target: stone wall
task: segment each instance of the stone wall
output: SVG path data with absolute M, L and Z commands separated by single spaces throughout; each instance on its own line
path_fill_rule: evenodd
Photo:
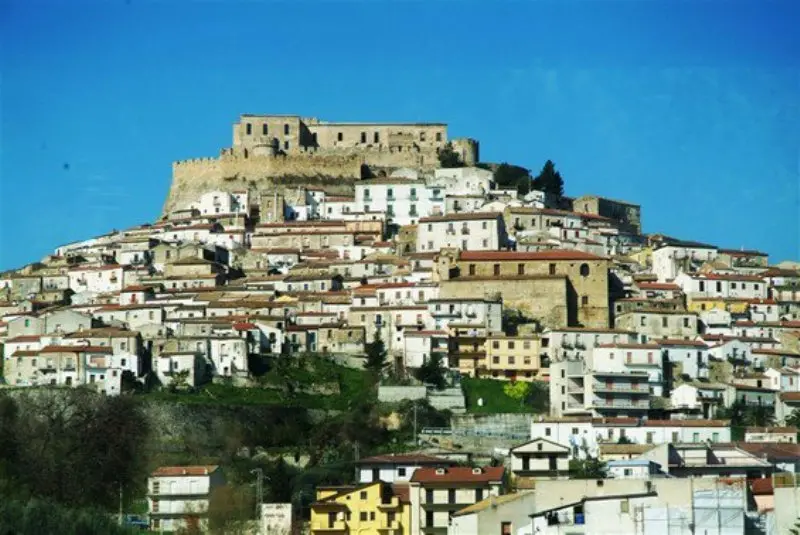
M 440 282 L 440 298 L 481 298 L 500 294 L 503 299 L 504 307 L 518 310 L 526 317 L 539 321 L 543 327 L 557 328 L 568 326 L 567 287 L 567 277 L 556 277 L 504 278 L 472 278 L 456 279 Z
M 379 386 L 378 393 L 378 400 L 381 402 L 399 402 L 405 400 L 414 400 L 425 399 L 427 395 L 427 388 L 424 386 Z
M 172 183 L 164 207 L 165 214 L 174 209 L 181 208 L 198 199 L 202 193 L 213 190 L 230 191 L 249 190 L 262 191 L 282 191 L 303 186 L 323 187 L 332 194 L 351 196 L 354 192 L 354 183 L 362 176 L 362 159 L 357 155 L 315 157 L 311 155 L 303 154 L 296 156 L 261 156 L 248 158 L 226 155 L 219 158 L 204 158 L 174 162 Z

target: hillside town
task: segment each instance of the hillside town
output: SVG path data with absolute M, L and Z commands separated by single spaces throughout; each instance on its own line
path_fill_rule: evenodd
M 481 163 L 476 140 L 448 140 L 446 124 L 329 123 L 284 116 L 243 115 L 234 127 L 233 145 L 215 160 L 175 165 L 176 180 L 163 213 L 157 220 L 56 247 L 48 257 L 0 275 L 0 340 L 3 358 L 0 391 L 90 389 L 108 396 L 202 397 L 217 387 L 248 392 L 265 390 L 263 372 L 296 360 L 355 371 L 376 378 L 369 392 L 379 402 L 423 405 L 449 414 L 449 425 L 414 424 L 408 443 L 356 457 L 347 483 L 318 486 L 296 504 L 260 501 L 253 533 L 430 535 L 639 534 L 800 534 L 800 262 L 773 263 L 766 253 L 736 247 L 736 235 L 727 243 L 709 244 L 647 228 L 646 206 L 603 196 L 602 189 L 565 195 L 565 183 L 551 161 L 529 175 L 512 165 Z M 203 528 L 213 489 L 226 483 L 225 466 L 213 463 L 154 467 L 147 481 L 145 527 L 155 532 L 177 532 L 191 525 Z M 358 176 L 318 180 L 309 172 L 285 173 L 297 161 L 312 171 L 355 160 Z M 327 384 L 302 384 L 294 391 L 272 389 L 275 404 L 292 405 L 293 396 L 326 396 Z M 236 175 L 192 178 L 200 167 L 236 169 Z

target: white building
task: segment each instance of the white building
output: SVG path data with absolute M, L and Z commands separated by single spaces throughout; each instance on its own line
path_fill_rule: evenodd
M 501 215 L 497 213 L 477 213 L 454 214 L 443 216 L 427 217 L 420 219 L 417 234 L 417 252 L 436 252 L 445 247 L 471 251 L 486 250 L 494 251 L 502 249 L 507 243 L 506 229 Z
M 167 466 L 156 469 L 148 479 L 148 510 L 150 518 L 150 528 L 154 531 L 177 531 L 187 526 L 187 520 L 194 517 L 203 531 L 208 527 L 206 516 L 213 491 L 226 483 L 220 467 L 211 466 Z
M 449 195 L 484 195 L 491 190 L 494 184 L 493 174 L 491 171 L 475 167 L 462 167 L 460 168 L 445 168 L 435 170 L 433 179 L 428 180 L 429 187 L 436 187 L 440 188 Z
M 355 212 L 369 213 L 374 212 L 383 212 L 391 223 L 402 226 L 417 223 L 420 218 L 435 214 L 442 214 L 444 205 L 443 200 L 438 200 L 426 186 L 424 182 L 412 180 L 393 178 L 379 178 L 357 182 L 355 186 Z
M 100 266 L 78 267 L 71 268 L 68 273 L 69 279 L 69 288 L 76 293 L 85 292 L 103 293 L 114 292 L 119 292 L 123 286 L 123 267 L 115 264 Z
M 247 213 L 248 204 L 248 195 L 246 191 L 242 191 L 231 193 L 219 190 L 214 190 L 203 194 L 196 203 L 193 203 L 192 207 L 197 209 L 202 215 L 214 215 L 242 213 Z
M 567 478 L 569 473 L 570 447 L 540 437 L 514 447 L 509 452 L 511 460 L 511 471 L 517 480 L 517 485 L 521 487 L 520 482 L 526 480 L 520 478 Z
M 381 481 L 388 483 L 406 483 L 410 480 L 418 468 L 445 468 L 455 465 L 455 462 L 446 459 L 424 455 L 403 455 L 390 454 L 374 456 L 362 459 L 358 462 L 359 470 L 359 484 Z
M 729 422 L 721 420 L 644 420 L 636 418 L 620 418 L 606 419 L 586 417 L 575 417 L 571 418 L 541 418 L 531 423 L 531 439 L 544 438 L 571 448 L 572 455 L 583 457 L 586 453 L 597 458 L 598 445 L 602 443 L 615 443 L 622 437 L 636 444 L 695 443 L 704 442 L 725 443 L 731 440 Z
M 717 256 L 719 250 L 713 246 L 691 242 L 680 242 L 655 249 L 652 253 L 652 272 L 657 275 L 659 282 L 669 282 L 675 279 L 680 273 L 693 271 L 703 263 L 714 260 Z
M 435 330 L 454 330 L 468 333 L 472 331 L 485 333 L 498 331 L 502 331 L 502 300 L 471 298 L 437 298 L 428 300 L 427 305 L 429 314 L 433 319 Z
M 697 274 L 691 274 L 682 273 L 675 278 L 675 283 L 679 285 L 688 298 L 725 298 L 754 299 L 764 299 L 768 297 L 768 286 L 760 276 L 715 273 Z

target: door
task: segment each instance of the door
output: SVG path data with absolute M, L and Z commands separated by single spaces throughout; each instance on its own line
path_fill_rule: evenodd
M 549 455 L 549 470 L 553 471 L 557 470 L 557 459 L 556 455 Z
M 530 458 L 528 455 L 524 455 L 522 459 L 522 465 L 523 471 L 527 471 L 530 470 Z
M 380 480 L 380 472 L 378 468 L 373 468 L 372 471 L 372 482 L 376 482 Z

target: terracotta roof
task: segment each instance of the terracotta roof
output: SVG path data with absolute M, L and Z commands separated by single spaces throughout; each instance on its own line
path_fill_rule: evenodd
M 580 251 L 574 250 L 563 250 L 555 249 L 555 250 L 536 252 L 498 251 L 464 251 L 460 253 L 459 260 L 466 261 L 524 261 L 528 260 L 532 261 L 539 260 L 545 261 L 550 260 L 606 260 L 606 258 Z
M 22 335 L 6 340 L 5 343 L 10 343 L 31 342 L 37 342 L 41 340 L 41 335 Z
M 649 282 L 639 282 L 635 284 L 641 289 L 662 290 L 667 290 L 680 291 L 681 287 L 676 284 L 665 283 Z
M 659 340 L 654 340 L 654 344 L 655 343 L 661 346 L 685 346 L 700 347 L 704 348 L 707 347 L 706 344 L 701 341 L 695 340 L 669 339 L 661 339 Z
M 601 348 L 627 349 L 658 349 L 661 347 L 657 344 L 640 344 L 610 343 L 605 344 L 601 344 L 596 347 Z
M 239 331 L 243 331 L 250 330 L 256 328 L 256 325 L 252 323 L 248 322 L 244 322 L 240 323 L 234 323 L 232 327 L 234 328 L 232 329 Z
M 407 484 L 392 484 L 392 493 L 397 497 L 399 502 L 406 504 L 410 504 L 410 486 Z
M 800 401 L 800 392 L 781 392 L 780 391 L 779 396 L 782 401 Z
M 195 465 L 193 466 L 169 466 L 159 467 L 151 473 L 151 476 L 158 477 L 187 476 L 207 475 L 217 470 L 219 466 L 213 465 Z
M 420 483 L 451 483 L 458 484 L 483 483 L 498 482 L 503 480 L 504 472 L 504 467 L 500 466 L 496 467 L 485 467 L 478 469 L 474 469 L 471 467 L 455 466 L 443 469 L 435 468 L 418 468 L 414 473 L 410 481 Z M 437 470 L 443 470 L 444 474 L 437 474 Z
M 766 477 L 764 478 L 754 479 L 750 481 L 751 489 L 753 495 L 772 495 L 774 492 L 772 478 L 770 477 Z
M 792 433 L 797 434 L 800 430 L 795 427 L 747 427 L 745 430 L 746 433 Z
M 96 346 L 80 345 L 74 346 L 53 345 L 40 349 L 39 353 L 96 353 L 113 354 L 113 350 L 111 347 L 103 346 Z
M 388 455 L 379 455 L 365 458 L 360 460 L 358 464 L 386 464 L 390 465 L 401 464 L 423 464 L 446 465 L 456 464 L 448 459 L 425 455 L 403 454 L 398 455 L 390 454 Z

